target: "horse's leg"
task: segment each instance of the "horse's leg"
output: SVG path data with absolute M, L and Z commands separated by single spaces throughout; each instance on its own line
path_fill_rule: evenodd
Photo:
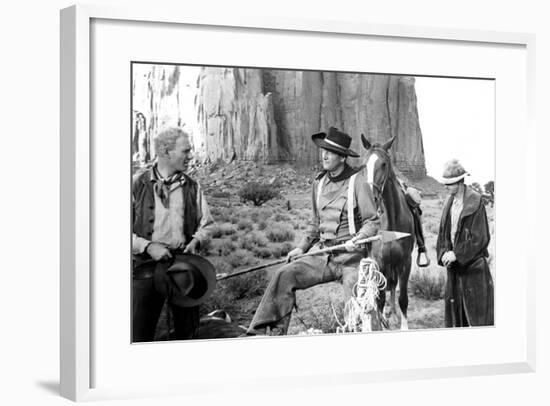
M 385 308 L 386 296 L 386 289 L 381 289 L 383 290 L 379 290 L 379 296 L 377 300 L 377 302 L 378 310 L 382 317 L 383 317 L 386 319 L 384 312 Z
M 399 304 L 401 316 L 401 330 L 408 330 L 407 310 L 408 308 L 408 281 L 410 273 L 411 263 L 410 258 L 404 265 L 404 267 L 399 278 Z
M 388 319 L 392 319 L 396 321 L 395 322 L 391 324 L 397 324 L 398 320 L 397 312 L 396 307 L 396 284 L 393 284 L 391 288 L 390 295 L 390 308 L 388 316 Z

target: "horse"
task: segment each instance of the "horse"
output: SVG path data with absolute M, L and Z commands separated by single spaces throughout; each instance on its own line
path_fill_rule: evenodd
M 408 304 L 408 282 L 411 270 L 411 256 L 415 242 L 414 231 L 414 219 L 399 181 L 394 172 L 389 151 L 395 139 L 395 136 L 383 144 L 371 144 L 362 133 L 361 137 L 362 143 L 367 152 L 365 159 L 365 169 L 367 173 L 367 180 L 373 192 L 375 202 L 380 214 L 381 230 L 395 231 L 409 233 L 409 237 L 383 244 L 375 241 L 372 245 L 372 256 L 377 262 L 381 271 L 386 278 L 387 282 L 386 289 L 379 295 L 378 304 L 379 311 L 383 312 L 386 300 L 386 291 L 390 291 L 390 305 L 389 312 L 383 313 L 388 321 L 392 316 L 397 318 L 395 300 L 397 283 L 399 286 L 399 296 L 398 300 L 401 313 L 401 330 L 408 330 L 407 312 Z

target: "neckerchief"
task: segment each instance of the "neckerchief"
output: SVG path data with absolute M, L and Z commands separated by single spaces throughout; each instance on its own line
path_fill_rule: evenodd
M 154 190 L 157 195 L 165 208 L 169 208 L 169 203 L 170 193 L 179 188 L 184 181 L 185 180 L 183 172 L 178 172 L 174 174 L 167 178 L 163 178 L 160 174 L 156 165 L 153 168 L 153 173 L 154 175 L 151 180 L 154 182 Z M 180 183 L 176 188 L 172 189 L 172 185 L 176 183 Z
M 345 164 L 343 171 L 338 175 L 334 177 L 330 176 L 330 173 L 328 173 L 328 178 L 329 178 L 331 182 L 339 182 L 343 180 L 347 179 L 360 170 L 358 169 L 360 168 L 355 168 L 351 167 L 347 164 Z

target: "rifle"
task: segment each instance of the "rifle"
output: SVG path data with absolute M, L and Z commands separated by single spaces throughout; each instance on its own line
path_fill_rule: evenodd
M 356 241 L 355 244 L 359 245 L 379 240 L 383 243 L 387 243 L 393 241 L 409 236 L 411 234 L 392 231 L 381 230 L 377 235 Z M 216 279 L 217 281 L 256 271 L 280 264 L 287 262 L 287 258 L 283 258 L 275 261 L 249 268 L 229 274 L 226 273 L 218 274 Z M 304 257 L 322 254 L 333 251 L 345 249 L 345 243 L 340 244 L 309 253 L 304 253 L 293 258 L 293 260 L 299 259 Z

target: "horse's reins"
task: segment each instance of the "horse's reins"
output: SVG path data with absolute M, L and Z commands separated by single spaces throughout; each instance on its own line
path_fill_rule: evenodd
M 390 176 L 389 174 L 392 173 L 391 168 L 391 160 L 388 155 L 384 151 L 380 151 L 384 156 L 388 162 L 389 168 L 383 181 L 381 186 L 377 185 L 374 181 L 374 173 L 373 176 L 373 182 L 368 182 L 371 188 L 375 194 L 375 201 L 377 208 L 377 210 L 381 215 L 384 211 L 383 206 L 381 202 L 383 201 L 383 192 L 385 188 L 387 182 Z M 366 158 L 367 163 L 375 148 L 373 148 L 373 151 L 368 154 Z

